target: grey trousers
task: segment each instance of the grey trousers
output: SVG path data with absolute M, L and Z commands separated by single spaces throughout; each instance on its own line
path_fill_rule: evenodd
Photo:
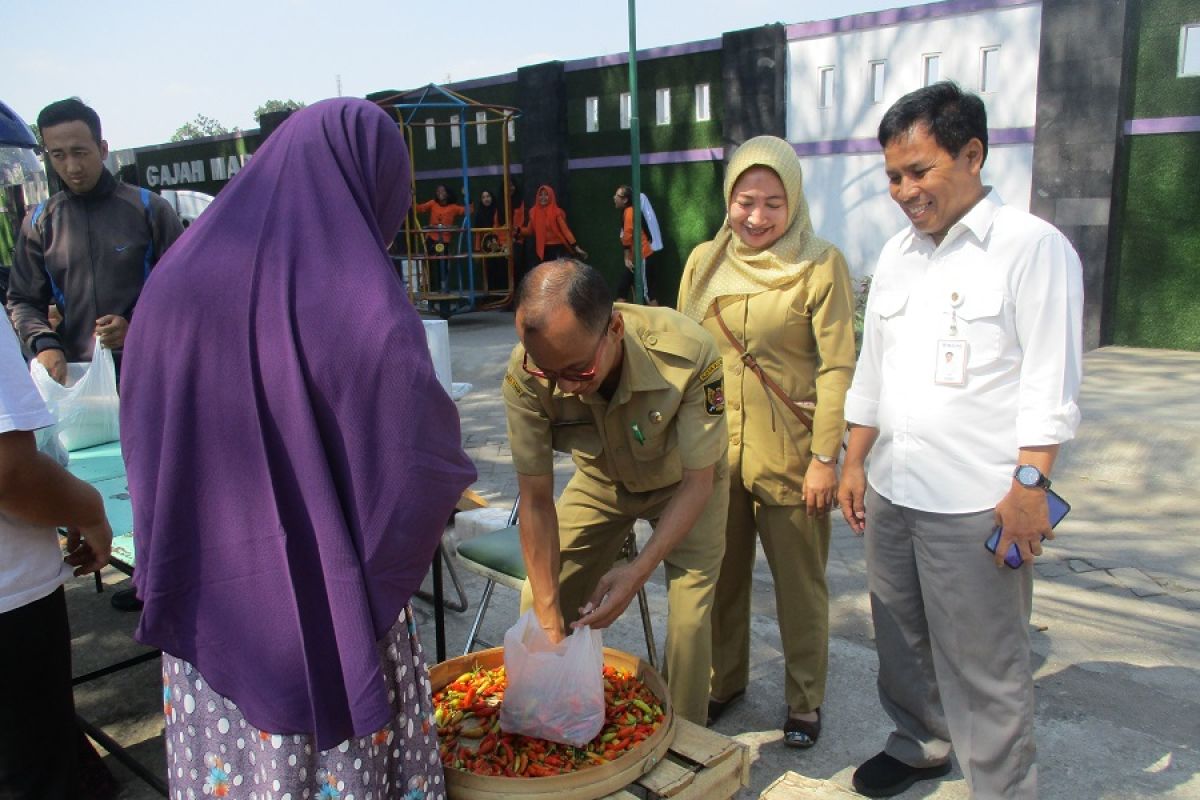
M 866 554 L 869 588 L 879 663 L 878 690 L 882 705 L 896 726 L 884 749 L 889 755 L 911 766 L 924 767 L 946 762 L 953 747 L 973 797 L 979 800 L 1037 798 L 1037 782 L 1033 733 L 1034 699 L 1028 629 L 1032 598 L 1032 566 L 997 568 L 984 543 L 994 526 L 992 510 L 965 514 L 938 514 L 901 507 L 868 488 L 866 499 Z

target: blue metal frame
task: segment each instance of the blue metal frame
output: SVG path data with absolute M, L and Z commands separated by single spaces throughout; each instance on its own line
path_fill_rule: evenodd
M 403 102 L 389 104 L 398 112 L 405 127 L 414 128 L 413 121 L 418 111 L 424 109 L 447 109 L 460 110 L 458 126 L 460 136 L 461 166 L 463 185 L 463 206 L 468 209 L 474 207 L 470 181 L 467 149 L 468 145 L 467 136 L 468 124 L 465 111 L 470 108 L 499 109 L 509 107 L 470 102 L 434 84 L 430 84 L 422 88 L 420 96 L 415 102 Z M 467 307 L 457 309 L 452 313 L 475 310 L 478 300 L 474 279 L 473 215 L 468 211 L 464 216 L 464 224 L 458 235 L 458 249 L 462 252 L 464 237 L 467 244 L 465 263 L 466 271 L 465 282 L 463 274 L 464 258 L 449 258 L 442 264 L 445 271 L 444 280 L 448 281 L 450 277 L 450 261 L 454 262 L 456 285 L 461 288 L 465 285 Z M 430 99 L 431 91 L 441 96 Z M 481 268 L 486 269 L 486 265 L 481 263 Z

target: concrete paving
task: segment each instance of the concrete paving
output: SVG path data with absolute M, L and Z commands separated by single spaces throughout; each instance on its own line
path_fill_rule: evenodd
M 1038 690 L 1037 729 L 1042 797 L 1072 799 L 1200 798 L 1200 511 L 1195 486 L 1200 479 L 1200 354 L 1107 348 L 1086 355 L 1082 426 L 1078 438 L 1064 449 L 1054 475 L 1056 487 L 1074 508 L 1037 564 L 1032 637 Z M 881 748 L 890 727 L 875 695 L 876 662 L 866 590 L 862 541 L 836 520 L 828 572 L 831 594 L 831 666 L 822 739 L 815 749 L 801 753 L 782 747 L 780 727 L 785 715 L 781 656 L 771 576 L 761 552 L 755 574 L 751 686 L 746 700 L 733 708 L 715 729 L 748 745 L 752 751 L 751 786 L 738 797 L 755 797 L 787 770 L 826 782 L 827 790 L 811 790 L 804 797 L 843 797 L 854 767 Z M 450 323 L 454 381 L 472 382 L 474 389 L 459 402 L 465 444 L 481 473 L 475 488 L 495 505 L 509 506 L 516 492 L 499 389 L 509 349 L 515 340 L 511 314 L 496 312 L 462 316 Z M 77 688 L 78 708 L 157 773 L 164 770 L 158 667 L 153 662 Z M 140 651 L 130 638 L 137 616 L 110 609 L 107 594 L 96 595 L 90 581 L 78 580 L 68 586 L 77 674 Z M 448 613 L 449 654 L 460 652 L 484 584 L 481 578 L 459 569 L 471 604 L 467 614 Z M 516 617 L 517 593 L 499 587 L 482 629 L 495 642 Z M 646 648 L 634 607 L 606 633 L 606 644 L 641 654 Z M 958 770 L 941 782 L 918 785 L 900 797 L 958 800 L 969 796 Z M 109 757 L 127 800 L 158 796 Z M 661 572 L 648 588 L 655 619 L 666 617 L 666 599 Z M 433 646 L 432 613 L 427 603 L 414 601 L 428 650 Z M 564 457 L 556 468 L 560 490 L 572 468 Z M 125 585 L 119 572 L 104 571 L 107 586 Z

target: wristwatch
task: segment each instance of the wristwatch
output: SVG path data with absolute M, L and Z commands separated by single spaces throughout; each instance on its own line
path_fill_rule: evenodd
M 1023 464 L 1017 466 L 1012 476 L 1023 486 L 1027 488 L 1041 488 L 1048 491 L 1052 482 L 1036 466 L 1029 464 Z
M 836 458 L 834 457 L 813 453 L 812 455 L 814 459 L 823 464 L 829 465 L 836 463 Z

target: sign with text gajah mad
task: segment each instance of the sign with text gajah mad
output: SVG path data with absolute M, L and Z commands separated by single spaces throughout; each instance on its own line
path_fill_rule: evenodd
M 140 148 L 134 152 L 139 184 L 153 190 L 170 189 L 189 189 L 215 195 L 248 161 L 263 139 L 258 131 L 250 131 Z

